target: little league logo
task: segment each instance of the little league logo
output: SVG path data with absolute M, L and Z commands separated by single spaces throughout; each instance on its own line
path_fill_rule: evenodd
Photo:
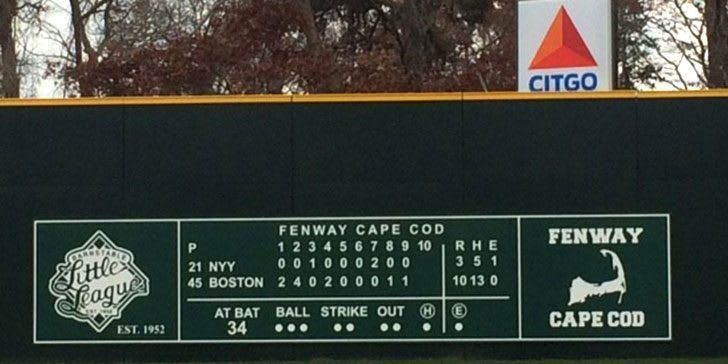
M 122 317 L 122 311 L 137 297 L 149 295 L 149 279 L 134 263 L 134 256 L 131 252 L 115 245 L 102 231 L 98 231 L 81 246 L 66 253 L 64 262 L 57 265 L 56 272 L 49 282 L 50 293 L 56 297 L 55 310 L 60 316 L 89 324 L 95 331 L 100 333 L 114 320 Z

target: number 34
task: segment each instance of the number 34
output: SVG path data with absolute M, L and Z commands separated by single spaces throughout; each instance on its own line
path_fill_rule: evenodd
M 238 322 L 234 321 L 228 321 L 227 326 L 228 324 L 228 327 L 227 334 L 231 336 L 239 335 L 243 336 L 247 334 L 247 328 L 246 321 L 242 321 Z

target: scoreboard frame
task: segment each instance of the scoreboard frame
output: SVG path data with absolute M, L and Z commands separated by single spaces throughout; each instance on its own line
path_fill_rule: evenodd
M 512 215 L 461 215 L 425 216 L 350 216 L 338 217 L 328 216 L 304 217 L 199 218 L 102 219 L 81 219 L 35 220 L 33 226 L 33 344 L 47 345 L 70 344 L 143 344 L 147 345 L 156 344 L 285 344 L 308 343 L 419 343 L 438 342 L 442 343 L 475 342 L 509 343 L 528 342 L 668 342 L 673 340 L 672 309 L 671 231 L 670 213 L 641 213 L 639 214 L 534 214 Z M 399 221 L 416 220 L 465 220 L 468 219 L 517 219 L 518 318 L 519 334 L 517 338 L 449 338 L 445 337 L 433 338 L 360 338 L 322 339 L 182 339 L 181 313 L 182 309 L 181 289 L 181 245 L 181 223 L 214 222 L 269 222 L 302 221 L 328 221 L 379 220 Z M 523 314 L 522 293 L 521 221 L 525 219 L 562 219 L 594 218 L 664 218 L 666 222 L 667 294 L 667 336 L 661 337 L 524 337 L 522 318 Z M 177 227 L 177 284 L 177 339 L 137 340 L 38 340 L 38 334 L 38 247 L 38 226 L 60 224 L 133 224 L 135 223 L 175 223 Z M 284 302 L 286 297 L 281 297 Z

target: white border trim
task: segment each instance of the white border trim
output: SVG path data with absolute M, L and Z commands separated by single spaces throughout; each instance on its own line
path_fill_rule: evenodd
M 440 249 L 441 253 L 440 261 L 441 275 L 441 298 L 440 296 L 441 304 L 441 330 L 442 334 L 447 334 L 447 318 L 448 314 L 447 309 L 447 301 L 446 288 L 447 284 L 446 277 L 446 249 L 445 244 L 442 244 Z
M 177 243 L 177 260 L 176 264 L 177 268 L 177 331 L 177 342 L 182 342 L 182 324 L 181 315 L 182 309 L 181 292 L 182 288 L 181 287 L 182 283 L 181 278 L 181 269 L 182 271 L 181 262 L 181 222 L 177 221 L 176 225 Z
M 39 224 L 36 220 L 33 225 L 33 342 L 38 344 L 37 329 L 37 294 L 38 290 L 37 283 L 38 268 L 37 259 L 37 244 L 38 224 Z
M 670 213 L 654 213 L 652 214 L 575 214 L 553 215 L 468 215 L 458 216 L 454 215 L 434 216 L 372 216 L 362 217 L 358 216 L 336 217 L 275 217 L 253 218 L 192 218 L 172 219 L 168 218 L 148 219 L 101 219 L 79 220 L 35 220 L 33 235 L 33 287 L 33 343 L 45 345 L 68 344 L 197 344 L 205 343 L 230 344 L 311 343 L 405 343 L 428 342 L 628 342 L 659 342 L 672 341 L 671 251 Z M 185 340 L 181 338 L 181 322 L 178 322 L 178 339 L 146 340 L 38 340 L 37 333 L 37 232 L 39 224 L 138 223 L 176 223 L 178 230 L 178 258 L 181 250 L 179 243 L 182 222 L 229 222 L 304 221 L 393 220 L 457 220 L 480 219 L 517 219 L 518 239 L 517 246 L 518 264 L 519 334 L 512 338 L 355 338 L 333 339 L 266 339 L 244 340 Z M 666 218 L 668 305 L 668 337 L 565 337 L 561 338 L 547 337 L 530 337 L 526 338 L 522 336 L 521 309 L 520 220 L 525 219 L 595 218 L 651 218 Z M 181 290 L 178 286 L 178 320 L 181 320 Z M 178 282 L 181 270 L 178 266 Z
M 672 340 L 665 337 L 648 338 L 644 337 L 616 337 L 612 338 L 602 337 L 591 337 L 537 338 L 525 338 L 521 339 L 514 338 L 393 338 L 389 339 L 377 338 L 320 339 L 283 339 L 235 340 L 222 339 L 218 340 L 209 340 L 187 339 L 181 342 L 173 339 L 163 340 L 102 340 L 92 341 L 68 340 L 38 341 L 33 344 L 51 345 L 66 344 L 186 344 L 278 344 L 286 343 L 290 344 L 307 343 L 413 343 L 432 342 L 439 343 L 462 342 L 487 342 L 504 343 L 527 342 L 664 342 Z
M 186 303 L 207 303 L 240 302 L 327 302 L 332 301 L 337 302 L 368 301 L 446 301 L 457 300 L 466 301 L 470 300 L 497 301 L 506 301 L 512 298 L 506 295 L 502 296 L 449 296 L 441 295 L 439 296 L 351 296 L 339 297 L 335 296 L 323 297 L 210 297 L 198 298 L 192 297 L 185 300 Z
M 75 220 L 36 220 L 35 222 L 41 224 L 73 224 L 96 223 L 159 223 L 166 222 L 170 223 L 179 222 L 239 222 L 282 221 L 290 220 L 303 221 L 327 221 L 376 220 L 389 220 L 393 219 L 406 220 L 415 220 L 419 219 L 426 220 L 444 220 L 489 219 L 514 219 L 521 218 L 525 219 L 534 218 L 629 218 L 652 217 L 668 217 L 671 215 L 664 213 L 653 213 L 651 214 L 572 214 L 556 215 L 552 214 L 518 215 L 451 215 L 429 216 L 356 216 L 334 217 L 264 217 L 242 218 L 177 218 L 125 219 L 97 219 Z
M 521 222 L 522 218 L 518 216 L 516 226 L 517 232 L 517 275 L 518 283 L 517 287 L 518 291 L 517 293 L 518 297 L 518 339 L 523 340 L 522 309 L 522 279 L 521 256 Z
M 673 335 L 672 328 L 672 287 L 671 289 L 672 283 L 671 275 L 672 277 L 671 262 L 671 226 L 670 217 L 669 213 L 666 217 L 667 251 L 667 285 L 668 295 L 667 299 L 668 307 L 668 340 L 672 340 Z

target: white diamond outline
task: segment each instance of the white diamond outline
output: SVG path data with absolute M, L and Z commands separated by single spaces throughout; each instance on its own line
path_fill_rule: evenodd
M 122 317 L 123 311 L 135 298 L 148 296 L 151 290 L 149 279 L 139 267 L 134 264 L 134 254 L 130 251 L 118 246 L 101 230 L 97 230 L 87 241 L 80 246 L 69 251 L 65 254 L 63 262 L 56 265 L 56 272 L 49 281 L 48 288 L 52 296 L 56 297 L 53 307 L 58 315 L 65 318 L 69 318 L 81 323 L 85 323 L 92 327 L 98 333 L 102 333 L 110 323 Z M 143 292 L 135 292 L 125 297 L 119 304 L 118 314 L 107 316 L 103 323 L 99 325 L 90 317 L 80 318 L 76 316 L 62 313 L 56 307 L 58 303 L 68 296 L 64 294 L 57 294 L 52 288 L 54 280 L 57 280 L 61 273 L 60 269 L 69 263 L 70 256 L 87 249 L 91 245 L 100 239 L 113 249 L 129 255 L 129 269 L 141 278 L 146 288 Z

